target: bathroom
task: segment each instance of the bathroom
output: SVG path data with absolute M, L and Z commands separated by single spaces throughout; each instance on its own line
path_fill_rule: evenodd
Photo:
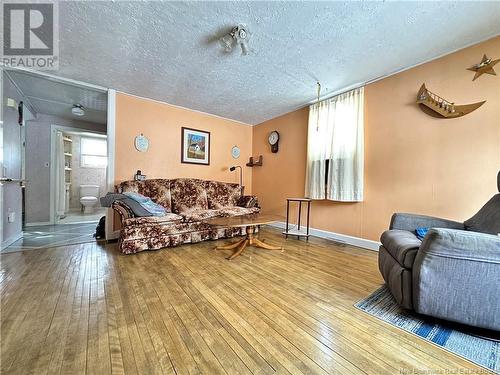
M 95 133 L 72 131 L 61 131 L 63 151 L 61 156 L 55 154 L 56 160 L 56 168 L 60 168 L 57 158 L 62 157 L 64 161 L 64 171 L 60 176 L 64 175 L 64 189 L 55 188 L 55 204 L 61 203 L 60 207 L 56 207 L 56 224 L 79 224 L 97 222 L 105 213 L 105 209 L 100 206 L 99 198 L 106 193 L 107 141 L 106 136 Z M 64 190 L 64 199 L 57 195 Z M 63 183 L 56 179 L 55 184 Z M 56 143 L 60 135 L 56 134 Z M 56 147 L 56 154 L 60 148 Z

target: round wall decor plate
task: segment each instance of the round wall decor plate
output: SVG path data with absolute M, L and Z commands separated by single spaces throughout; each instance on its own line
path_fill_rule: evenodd
M 239 147 L 235 146 L 234 146 L 231 151 L 232 157 L 235 159 L 239 158 L 240 155 L 240 151 Z
M 135 137 L 135 147 L 138 151 L 142 152 L 146 152 L 148 150 L 149 146 L 149 142 L 148 138 L 141 134 Z

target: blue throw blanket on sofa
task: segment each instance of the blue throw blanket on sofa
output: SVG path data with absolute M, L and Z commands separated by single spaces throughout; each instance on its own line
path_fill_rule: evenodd
M 133 192 L 124 192 L 123 194 L 133 200 L 137 202 L 146 210 L 151 213 L 152 216 L 163 216 L 167 213 L 164 207 L 153 202 L 150 198 L 140 194 Z
M 138 201 L 145 201 L 144 196 L 139 197 L 133 196 L 137 199 L 133 199 L 127 195 L 119 193 L 114 193 L 108 192 L 106 196 L 100 198 L 102 208 L 103 207 L 111 207 L 115 201 L 119 201 L 130 209 L 136 217 L 141 217 L 154 216 L 155 214 L 151 212 L 149 208 L 150 204 L 146 204 L 147 209 Z M 159 205 L 160 208 L 154 207 L 152 212 L 161 213 L 157 216 L 165 215 L 166 209 Z M 154 202 L 152 203 L 158 207 Z

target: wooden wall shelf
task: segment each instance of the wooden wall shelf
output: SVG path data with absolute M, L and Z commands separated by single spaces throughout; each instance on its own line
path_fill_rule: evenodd
M 486 101 L 479 102 L 470 104 L 460 105 L 448 101 L 427 89 L 424 82 L 420 88 L 417 95 L 417 100 L 416 102 L 424 112 L 434 117 L 443 118 L 455 118 L 463 116 L 475 110 L 485 103 Z
M 263 157 L 261 154 L 258 159 L 258 161 L 254 161 L 254 158 L 252 157 L 249 158 L 249 162 L 246 165 L 246 166 L 251 167 L 258 166 L 262 166 L 263 164 Z

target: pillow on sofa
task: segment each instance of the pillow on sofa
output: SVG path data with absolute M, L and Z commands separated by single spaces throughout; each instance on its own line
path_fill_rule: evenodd
M 422 241 L 426 235 L 430 228 L 424 227 L 420 227 L 415 229 L 415 233 L 417 238 Z
M 137 202 L 146 210 L 153 216 L 165 216 L 166 212 L 165 208 L 157 204 L 151 200 L 151 198 L 145 196 L 138 193 L 132 192 L 124 192 L 123 194 L 133 200 Z
M 471 218 L 464 222 L 465 229 L 471 231 L 486 233 L 491 234 L 496 234 L 500 233 L 500 194 L 496 194 Z
M 241 196 L 238 201 L 236 205 L 237 206 L 247 208 L 249 208 L 257 206 L 257 197 L 252 195 L 248 195 L 244 196 Z

